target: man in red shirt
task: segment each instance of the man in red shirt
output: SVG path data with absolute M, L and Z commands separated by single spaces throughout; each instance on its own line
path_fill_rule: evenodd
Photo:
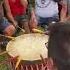
M 0 3 L 0 33 L 4 34 L 5 35 L 12 36 L 15 32 L 15 28 L 12 24 L 11 25 L 5 17 L 4 18 L 3 6 L 2 7 L 3 3 L 3 0 L 1 0 Z
M 26 12 L 28 4 L 27 0 L 4 0 L 4 6 L 6 10 L 6 13 L 8 18 L 12 23 L 14 26 L 21 25 L 23 29 L 24 28 L 27 34 L 28 33 L 30 32 L 28 22 L 28 15 L 26 15 Z

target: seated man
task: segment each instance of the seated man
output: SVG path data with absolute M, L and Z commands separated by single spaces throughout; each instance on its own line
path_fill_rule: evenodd
M 49 58 L 52 58 L 53 60 L 54 65 L 57 67 L 57 70 L 70 70 L 70 23 L 68 22 L 66 22 L 62 23 L 64 22 L 61 22 L 57 23 L 50 28 L 50 33 L 48 47 L 48 52 Z M 55 70 L 55 69 L 54 68 L 54 70 Z
M 0 32 L 4 34 L 5 35 L 13 36 L 11 35 L 13 35 L 15 31 L 15 27 L 11 24 L 10 24 L 6 18 L 4 16 L 2 3 L 4 2 L 2 1 L 0 1 Z
M 30 32 L 28 21 L 28 17 L 27 12 L 28 4 L 27 0 L 4 0 L 4 5 L 7 17 L 9 20 L 10 22 L 11 20 L 11 22 L 14 26 L 18 25 L 22 27 L 23 29 L 24 27 L 25 32 L 28 33 Z
M 35 10 L 33 15 L 33 19 L 34 18 L 36 23 L 38 23 L 38 25 L 45 26 L 45 25 L 49 25 L 49 23 L 54 22 L 58 22 L 59 20 L 59 12 L 58 5 L 59 3 L 62 7 L 60 14 L 60 19 L 61 21 L 65 18 L 67 10 L 67 6 L 65 5 L 68 5 L 64 3 L 64 0 L 42 0 L 38 1 L 40 0 L 35 0 Z M 34 14 L 35 14 L 35 15 L 34 16 Z

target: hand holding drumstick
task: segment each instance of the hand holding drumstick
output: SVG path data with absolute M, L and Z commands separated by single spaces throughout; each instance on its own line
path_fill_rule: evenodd
M 36 28 L 32 29 L 33 32 L 38 33 L 44 34 L 48 35 L 49 34 L 48 30 L 47 32 L 41 31 L 43 30 L 35 29 Z

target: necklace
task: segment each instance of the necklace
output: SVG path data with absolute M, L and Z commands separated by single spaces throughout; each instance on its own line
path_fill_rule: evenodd
M 36 0 L 36 3 L 37 7 L 44 8 L 48 6 L 49 6 L 49 5 L 51 2 L 51 0 L 49 0 L 47 3 L 47 0 L 40 0 L 38 1 Z

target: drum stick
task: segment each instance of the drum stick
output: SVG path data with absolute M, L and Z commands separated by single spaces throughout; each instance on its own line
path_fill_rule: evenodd
M 44 64 L 45 64 L 45 61 L 42 55 L 40 53 L 40 56 Z
M 0 53 L 0 55 L 6 54 L 7 52 L 8 51 L 3 51 L 5 52 Z
M 33 32 L 43 34 L 48 35 L 49 33 L 49 31 L 44 32 L 44 31 L 37 29 L 32 29 Z
M 13 39 L 14 41 L 15 37 L 8 36 L 0 34 L 0 36 L 6 37 L 10 39 Z
M 18 56 L 17 58 L 18 60 L 16 64 L 15 69 L 16 70 L 19 65 L 19 64 L 21 60 L 22 59 Z
M 44 34 L 46 33 L 38 29 L 32 29 L 33 31 L 39 33 Z
M 25 33 L 25 30 L 20 27 L 17 25 L 17 27 L 21 30 L 22 30 L 23 33 Z
M 9 51 L 5 51 L 0 53 L 0 55 L 6 54 L 7 53 L 11 51 L 10 49 Z M 12 50 L 14 51 L 13 48 Z

